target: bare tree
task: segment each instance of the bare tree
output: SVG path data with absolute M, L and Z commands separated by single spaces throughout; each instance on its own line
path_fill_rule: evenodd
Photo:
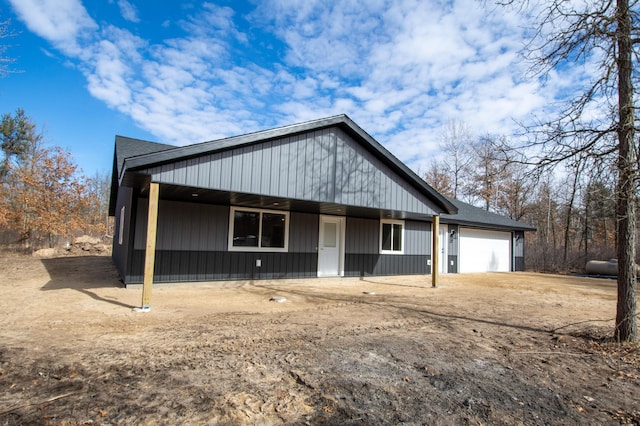
M 559 257 L 558 249 L 559 205 L 553 195 L 558 193 L 557 185 L 553 181 L 550 174 L 546 173 L 541 178 L 535 191 L 532 195 L 527 207 L 526 222 L 536 227 L 537 231 L 531 238 L 529 247 L 527 251 L 527 263 L 533 270 L 547 272 L 557 272 L 559 268 L 557 261 Z
M 563 262 L 567 265 L 569 251 L 571 242 L 572 224 L 574 217 L 574 209 L 575 201 L 579 191 L 580 180 L 584 163 L 578 157 L 578 160 L 569 165 L 571 173 L 568 177 L 568 181 L 572 184 L 565 189 L 568 191 L 568 199 L 566 205 L 566 209 L 564 233 L 564 239 Z
M 2 43 L 0 46 L 0 77 L 6 76 L 8 74 L 15 71 L 11 68 L 11 64 L 15 62 L 15 59 L 4 55 L 8 48 L 6 44 Z M 0 40 L 3 39 L 14 37 L 15 33 L 11 31 L 10 27 L 11 21 L 8 19 L 0 22 Z
M 579 157 L 599 161 L 608 161 L 611 157 L 615 158 L 617 179 L 616 192 L 616 208 L 618 272 L 618 296 L 616 322 L 614 337 L 621 341 L 637 341 L 635 249 L 636 245 L 636 207 L 638 172 L 638 158 L 634 135 L 637 120 L 633 81 L 638 79 L 636 64 L 640 54 L 634 49 L 640 42 L 640 31 L 637 0 L 585 0 L 581 2 L 568 2 L 561 0 L 548 0 L 536 13 L 537 25 L 531 42 L 525 51 L 538 75 L 547 76 L 558 70 L 582 67 L 591 69 L 591 78 L 583 78 L 584 84 L 577 93 L 554 118 L 540 120 L 537 126 L 528 129 L 532 138 L 525 148 L 530 152 L 538 150 L 531 162 L 543 167 Z M 537 5 L 523 0 L 524 7 Z M 520 0 L 506 1 L 513 5 Z
M 583 259 L 586 261 L 592 256 L 603 258 L 613 257 L 615 234 L 614 236 L 615 220 L 614 185 L 610 185 L 603 177 L 596 174 L 594 177 L 590 178 L 587 184 L 582 197 L 583 208 L 582 219 L 582 232 L 580 244 L 583 248 Z M 593 242 L 596 247 L 591 247 Z
M 534 182 L 531 178 L 532 176 L 528 168 L 512 163 L 506 163 L 504 167 L 504 177 L 500 185 L 496 207 L 496 212 L 515 220 L 521 220 L 527 214 L 529 199 L 534 189 Z
M 451 176 L 448 169 L 444 163 L 444 162 L 434 159 L 430 162 L 426 171 L 423 176 L 424 180 L 437 191 L 446 196 L 455 198 Z
M 483 208 L 488 211 L 490 210 L 494 211 L 498 210 L 497 204 L 500 197 L 501 185 L 505 175 L 505 167 L 506 163 L 503 158 L 498 158 L 498 141 L 504 141 L 504 138 L 495 136 L 487 135 L 479 139 L 473 146 L 474 160 L 472 166 L 471 182 L 465 188 L 469 197 L 473 194 L 479 198 Z
M 473 159 L 472 139 L 467 125 L 463 121 L 448 120 L 443 131 L 440 147 L 445 156 L 443 160 L 446 172 L 451 176 L 451 189 L 453 198 L 459 197 L 470 176 L 470 169 Z

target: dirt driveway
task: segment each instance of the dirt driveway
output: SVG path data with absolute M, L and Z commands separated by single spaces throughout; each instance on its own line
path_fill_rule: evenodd
M 0 266 L 0 424 L 472 424 L 640 424 L 640 350 L 636 344 L 622 347 L 600 339 L 612 334 L 615 311 L 615 282 L 611 280 L 522 273 L 445 275 L 439 288 L 430 288 L 430 277 L 390 277 L 207 283 L 154 288 L 151 313 L 132 312 L 141 301 L 141 289 L 123 289 L 108 257 L 83 257 L 44 259 L 1 257 Z M 287 299 L 282 304 L 269 300 L 276 295 Z

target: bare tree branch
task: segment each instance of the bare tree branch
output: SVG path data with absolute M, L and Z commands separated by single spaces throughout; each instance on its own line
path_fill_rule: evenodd
M 524 141 L 518 146 L 502 145 L 499 150 L 506 154 L 518 150 L 527 156 L 523 163 L 545 170 L 570 161 L 580 170 L 579 164 L 598 162 L 614 166 L 611 171 L 617 176 L 616 198 L 617 249 L 619 270 L 617 315 L 615 333 L 616 339 L 634 341 L 638 339 L 635 294 L 636 203 L 639 180 L 638 142 L 635 138 L 635 129 L 640 127 L 634 95 L 637 89 L 634 84 L 639 76 L 637 65 L 640 54 L 634 47 L 640 41 L 640 21 L 636 0 L 585 0 L 581 2 L 569 2 L 561 0 L 550 0 L 538 7 L 525 0 L 521 2 L 512 0 L 502 3 L 533 11 L 537 26 L 531 30 L 531 38 L 522 55 L 531 63 L 530 74 L 543 80 L 552 73 L 559 71 L 576 76 L 573 85 L 580 88 L 575 95 L 567 94 L 569 100 L 561 106 L 560 112 L 524 128 Z M 571 220 L 570 214 L 567 218 L 567 231 Z M 573 197 L 577 191 L 574 183 Z

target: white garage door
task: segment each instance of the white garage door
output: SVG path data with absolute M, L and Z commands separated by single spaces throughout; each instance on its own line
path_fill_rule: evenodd
M 506 272 L 510 271 L 510 244 L 511 236 L 510 232 L 506 232 L 483 230 L 464 228 L 460 228 L 460 246 L 459 250 L 460 256 L 460 264 L 459 268 L 460 272 L 478 272 L 499 271 Z

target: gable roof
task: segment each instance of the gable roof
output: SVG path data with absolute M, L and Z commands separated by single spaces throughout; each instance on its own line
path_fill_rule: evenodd
M 118 178 L 113 182 L 117 185 L 125 184 L 127 174 L 134 175 L 136 171 L 142 172 L 151 168 L 189 159 L 204 155 L 212 154 L 266 142 L 277 139 L 320 130 L 330 127 L 338 127 L 420 193 L 438 206 L 442 211 L 453 214 L 457 211 L 455 206 L 447 199 L 424 181 L 355 123 L 346 114 L 252 133 L 195 144 L 182 147 L 177 147 L 120 137 L 116 137 L 116 154 L 114 160 L 114 170 Z M 124 145 L 120 149 L 117 145 Z
M 491 229 L 517 230 L 526 231 L 535 231 L 536 228 L 519 221 L 514 220 L 502 215 L 496 214 L 450 197 L 445 197 L 457 208 L 458 212 L 456 215 L 446 214 L 441 214 L 441 222 L 444 223 L 466 225 Z
M 176 146 L 142 140 L 116 135 L 115 142 L 114 157 L 112 169 L 112 173 L 109 206 L 109 214 L 114 216 L 117 196 L 117 189 L 119 185 L 119 180 L 124 164 L 126 158 L 129 158 L 174 148 Z
M 120 175 L 126 159 L 164 151 L 177 148 L 176 146 L 126 137 L 122 136 L 116 135 L 115 152 L 115 158 L 117 166 L 118 176 Z

